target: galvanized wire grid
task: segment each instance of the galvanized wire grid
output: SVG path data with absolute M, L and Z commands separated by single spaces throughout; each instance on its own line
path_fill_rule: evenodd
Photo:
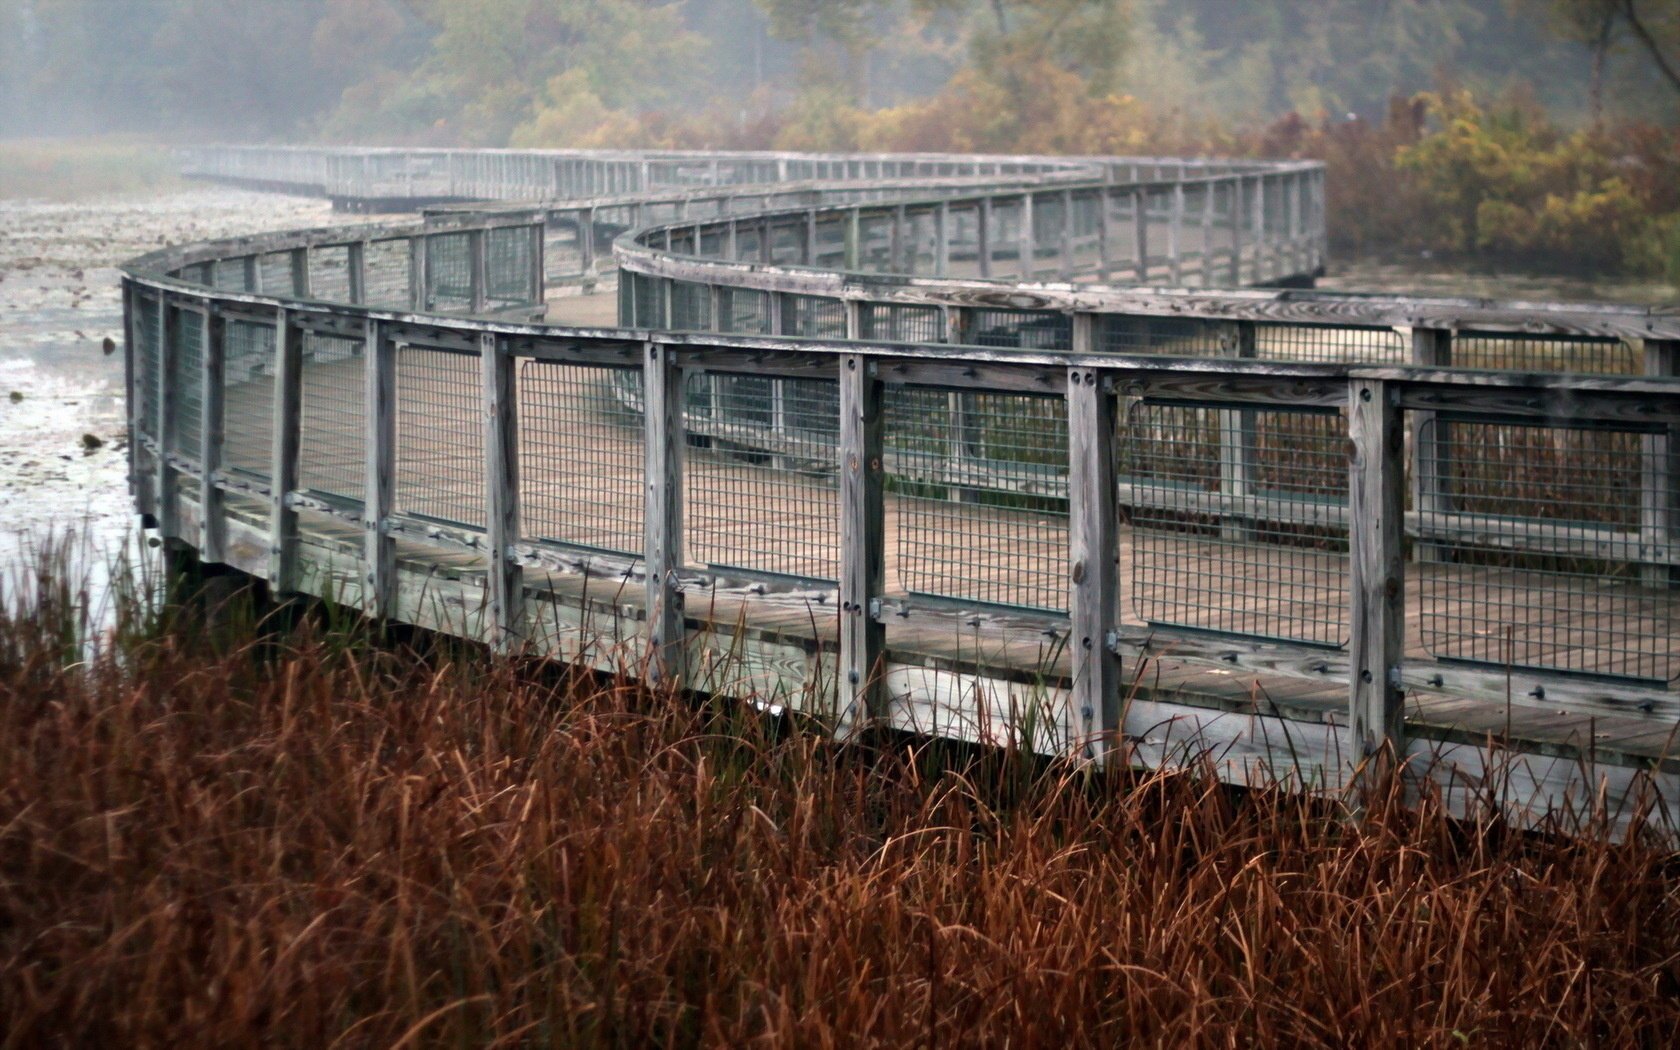
M 1338 412 L 1138 403 L 1127 416 L 1122 434 L 1122 510 L 1129 513 L 1132 529 L 1132 595 L 1136 614 L 1149 623 L 1335 646 L 1346 642 L 1347 577 L 1345 424 Z
M 783 296 L 782 315 L 783 334 L 815 338 L 842 339 L 846 337 L 845 307 L 841 300 L 789 294 Z
M 224 440 L 222 457 L 225 468 L 266 479 L 271 471 L 272 445 L 272 422 L 275 352 L 275 331 L 272 326 L 231 319 L 224 328 Z
M 550 283 L 555 283 L 566 277 L 580 272 L 582 268 L 583 229 L 586 224 L 580 221 L 574 224 L 568 219 L 548 222 L 544 228 L 544 257 L 545 275 Z
M 366 442 L 364 390 L 365 378 L 362 340 L 304 332 L 302 341 L 301 396 L 302 435 L 299 459 L 300 487 L 355 503 L 364 499 Z
M 841 269 L 844 265 L 846 219 L 837 215 L 830 217 L 819 217 L 816 228 L 817 232 L 816 242 L 813 246 L 813 257 L 811 265 L 828 269 Z
M 491 229 L 486 232 L 486 295 L 491 306 L 513 306 L 531 301 L 533 271 L 535 264 L 532 253 L 532 233 L 529 227 L 505 227 Z
M 676 330 L 710 331 L 713 327 L 711 289 L 708 285 L 685 282 L 672 282 L 670 286 L 671 302 L 671 327 Z
M 395 510 L 473 528 L 485 527 L 485 470 L 481 365 L 479 355 L 403 344 L 398 350 L 396 363 L 397 425 Z
M 1675 511 L 1668 435 L 1567 425 L 1496 423 L 1439 417 L 1419 426 L 1420 444 L 1434 451 L 1419 463 L 1420 491 L 1433 494 L 1419 518 L 1420 543 L 1429 542 L 1418 569 L 1422 644 L 1436 657 L 1667 681 L 1680 674 L 1676 641 L 1677 611 L 1670 567 L 1680 560 L 1671 525 Z
M 1460 368 L 1623 375 L 1639 375 L 1644 371 L 1640 352 L 1626 340 L 1582 337 L 1511 336 L 1507 334 L 1460 332 L 1452 340 L 1451 365 Z
M 1067 608 L 1068 493 L 1067 488 L 1068 438 L 1066 400 L 1058 397 L 972 393 L 920 387 L 889 386 L 885 403 L 887 487 L 894 494 L 888 520 L 895 519 L 897 580 L 908 592 L 982 603 L 1051 610 Z
M 642 415 L 642 376 L 639 370 L 527 361 L 520 367 L 518 397 L 521 527 L 524 536 L 640 557 L 643 545 L 644 422 Z
M 1406 364 L 1410 359 L 1409 341 L 1393 328 L 1347 327 L 1258 323 L 1255 327 L 1256 356 L 1261 359 L 1295 361 Z
M 836 473 L 839 419 L 837 382 L 822 380 L 785 380 L 725 374 L 690 374 L 684 422 L 691 439 L 685 470 L 685 531 L 692 561 L 713 566 L 827 581 L 838 578 L 838 547 Z
M 172 367 L 169 381 L 173 391 L 175 412 L 165 427 L 170 451 L 195 461 L 199 459 L 201 450 L 203 358 L 203 315 L 195 311 L 171 308 L 169 334 L 173 344 Z
M 432 308 L 442 310 L 465 310 L 472 306 L 472 272 L 470 233 L 454 233 L 433 234 L 426 236 L 428 300 Z
M 890 268 L 892 228 L 895 219 L 889 215 L 862 213 L 858 221 L 857 270 L 864 272 L 887 272 Z
M 1072 342 L 1072 320 L 1068 314 L 1045 311 L 1020 311 L 985 309 L 964 310 L 956 320 L 963 326 L 959 335 L 954 332 L 952 341 L 970 345 L 1030 349 L 1051 349 L 1070 350 Z
M 217 259 L 209 264 L 211 271 L 209 284 L 218 289 L 245 292 L 251 291 L 247 280 L 248 272 L 245 258 Z
M 258 269 L 263 293 L 269 295 L 291 295 L 296 293 L 290 252 L 274 252 L 261 255 L 258 261 Z
M 1105 352 L 1195 357 L 1225 356 L 1233 352 L 1234 348 L 1218 323 L 1190 319 L 1140 316 L 1104 315 L 1097 318 L 1095 338 L 1098 349 Z
M 768 293 L 747 289 L 720 288 L 718 292 L 720 319 L 719 330 L 732 333 L 763 334 L 768 333 L 769 323 Z
M 307 253 L 310 284 L 310 299 L 339 303 L 347 303 L 351 301 L 350 289 L 349 250 L 347 246 L 327 246 L 308 249 Z
M 760 229 L 757 223 L 742 222 L 737 224 L 735 250 L 733 258 L 738 260 L 757 261 L 761 258 L 762 247 Z
M 137 367 L 134 379 L 141 398 L 141 408 L 138 423 L 140 433 L 155 439 L 158 435 L 160 356 L 158 340 L 159 298 L 151 296 L 138 296 L 135 318 L 138 344 Z
M 938 307 L 877 304 L 860 304 L 860 324 L 862 338 L 902 342 L 927 343 L 943 341 L 943 317 Z
M 408 239 L 370 241 L 364 249 L 364 295 L 368 305 L 406 308 L 412 303 L 412 277 L 410 243 Z

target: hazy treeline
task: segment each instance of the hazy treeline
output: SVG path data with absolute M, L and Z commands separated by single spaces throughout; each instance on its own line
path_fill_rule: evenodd
M 1333 235 L 1345 245 L 1421 248 L 1562 267 L 1680 272 L 1680 4 L 1665 0 L 819 0 L 0 0 L 0 136 L 135 131 L 177 140 L 312 140 L 415 145 L 956 150 L 1310 156 L 1329 161 Z

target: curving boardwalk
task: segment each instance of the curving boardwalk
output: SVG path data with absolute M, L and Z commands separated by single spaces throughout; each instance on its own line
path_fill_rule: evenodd
M 844 734 L 868 723 L 1146 765 L 1210 758 L 1230 780 L 1283 776 L 1310 790 L 1338 792 L 1385 746 L 1406 757 L 1408 774 L 1462 808 L 1495 798 L 1518 820 L 1599 804 L 1624 821 L 1647 802 L 1671 818 L 1680 799 L 1678 597 L 1680 315 L 1659 309 L 1318 293 L 1310 288 L 1325 259 L 1321 165 L 1128 158 L 224 148 L 182 151 L 187 175 L 332 198 L 348 211 L 424 207 L 422 218 L 175 247 L 131 262 L 125 275 L 134 493 L 139 508 L 169 541 L 291 592 L 329 594 L 379 616 L 809 712 Z

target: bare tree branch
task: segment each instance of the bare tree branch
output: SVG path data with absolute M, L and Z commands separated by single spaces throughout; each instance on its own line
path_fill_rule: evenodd
M 1638 16 L 1634 0 L 1623 0 L 1623 14 L 1630 27 L 1641 42 L 1660 71 L 1677 91 L 1680 91 L 1680 73 L 1667 59 L 1657 41 Z

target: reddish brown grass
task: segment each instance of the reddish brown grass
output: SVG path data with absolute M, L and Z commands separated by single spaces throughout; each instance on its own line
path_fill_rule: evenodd
M 1281 791 L 1231 792 L 1196 773 L 1105 777 L 899 740 L 843 749 L 724 707 L 651 694 L 629 683 L 542 673 L 469 655 L 423 657 L 295 635 L 278 653 L 213 653 L 183 629 L 82 666 L 66 668 L 55 633 L 0 616 L 0 1044 L 181 1045 L 1016 1045 L 1623 1045 L 1666 1043 L 1680 1023 L 1680 905 L 1669 855 L 1637 839 L 1523 837 L 1377 801 L 1358 826 Z

